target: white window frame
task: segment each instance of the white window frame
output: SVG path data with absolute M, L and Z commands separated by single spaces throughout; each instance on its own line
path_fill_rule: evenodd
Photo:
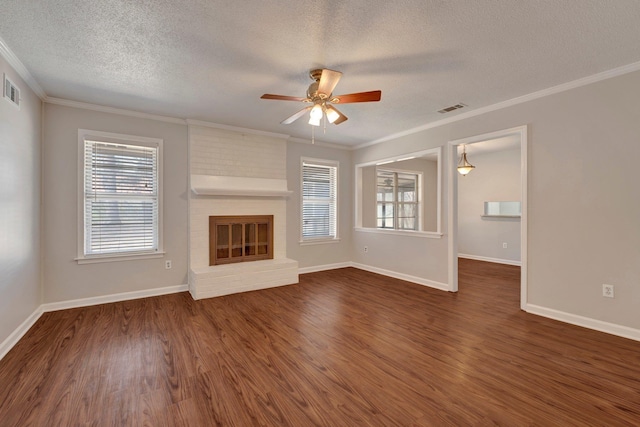
M 299 241 L 300 245 L 307 245 L 331 243 L 336 243 L 340 241 L 339 234 L 339 185 L 339 162 L 337 161 L 313 158 L 305 157 L 301 157 L 300 168 L 300 239 Z M 333 204 L 335 211 L 335 236 L 308 237 L 303 236 L 304 219 L 303 214 L 305 201 L 303 191 L 304 181 L 304 168 L 305 164 L 326 167 L 335 167 L 335 192 Z
M 383 167 L 376 167 L 376 182 L 380 172 L 394 173 L 394 188 L 393 201 L 385 203 L 391 203 L 394 205 L 393 228 L 384 227 L 376 227 L 377 230 L 392 231 L 406 231 L 413 232 L 422 230 L 423 222 L 423 199 L 421 195 L 422 193 L 423 179 L 423 173 L 419 171 Z M 416 212 L 417 218 L 416 225 L 417 229 L 403 229 L 398 227 L 399 221 L 398 215 L 399 210 L 398 208 L 401 203 L 397 199 L 397 174 L 415 175 L 415 192 L 417 200 L 410 203 L 416 205 Z M 377 207 L 384 202 L 376 201 L 376 223 L 377 221 Z M 377 196 L 377 187 L 376 189 L 376 198 Z
M 75 259 L 78 264 L 96 263 L 155 258 L 160 258 L 164 256 L 163 241 L 163 139 L 113 133 L 107 132 L 78 129 L 78 169 L 77 190 L 78 197 L 77 222 L 77 255 Z M 94 141 L 117 144 L 157 148 L 157 184 L 158 188 L 157 201 L 158 210 L 157 215 L 157 249 L 148 251 L 85 255 L 85 172 L 84 168 L 85 146 L 85 141 Z

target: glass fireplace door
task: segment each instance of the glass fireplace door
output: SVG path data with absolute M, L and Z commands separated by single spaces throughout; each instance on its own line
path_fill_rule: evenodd
M 273 215 L 264 216 L 209 216 L 210 224 L 210 265 L 215 265 L 269 259 L 273 259 Z

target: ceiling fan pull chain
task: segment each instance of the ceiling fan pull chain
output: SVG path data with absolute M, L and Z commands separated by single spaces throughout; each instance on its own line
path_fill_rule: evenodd
M 315 142 L 314 136 L 314 132 L 315 126 L 311 126 L 312 130 L 312 138 L 311 143 L 314 144 Z
M 326 130 L 327 120 L 326 114 L 323 114 L 323 134 L 326 134 Z

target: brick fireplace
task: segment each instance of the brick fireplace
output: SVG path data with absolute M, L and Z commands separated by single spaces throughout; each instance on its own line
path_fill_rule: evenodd
M 248 134 L 223 129 L 189 125 L 191 190 L 189 194 L 189 254 L 190 262 L 189 289 L 194 299 L 198 299 L 291 284 L 298 282 L 298 262 L 286 257 L 286 201 L 289 194 L 286 179 L 286 140 L 276 135 Z M 246 217 L 267 216 L 272 217 L 272 259 L 264 259 L 247 262 L 210 264 L 210 217 L 242 216 Z

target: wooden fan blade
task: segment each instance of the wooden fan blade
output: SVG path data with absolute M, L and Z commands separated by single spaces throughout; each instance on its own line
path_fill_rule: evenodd
M 327 69 L 323 69 L 322 72 L 321 77 L 319 81 L 318 92 L 330 96 L 341 77 L 343 73 Z
M 305 101 L 306 98 L 297 97 L 280 95 L 269 94 L 265 94 L 261 96 L 261 99 L 277 100 L 294 101 Z
M 309 106 L 297 112 L 291 116 L 281 122 L 281 124 L 283 124 L 287 125 L 292 123 L 301 117 L 308 111 L 313 107 Z
M 344 122 L 345 121 L 349 118 L 342 113 L 336 108 L 332 106 L 328 105 L 327 106 L 326 108 L 328 112 L 332 111 L 338 114 L 339 117 L 335 120 L 334 119 L 333 124 L 337 125 Z
M 347 103 L 368 102 L 375 102 L 380 101 L 381 97 L 381 93 L 380 89 L 375 91 L 363 92 L 343 95 L 339 95 L 333 98 L 331 102 L 343 104 Z

